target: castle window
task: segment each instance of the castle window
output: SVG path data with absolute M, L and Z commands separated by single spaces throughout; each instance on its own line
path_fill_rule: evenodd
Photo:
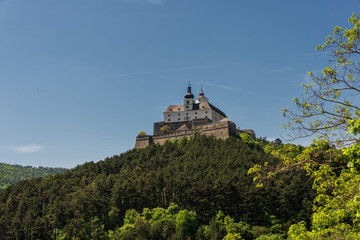
M 180 111 L 180 108 L 177 109 Z
M 197 119 L 197 117 L 194 118 Z
M 171 111 L 172 111 L 172 109 L 168 109 Z
M 186 109 L 190 108 L 188 107 L 190 106 L 186 106 Z
M 170 117 L 170 114 L 167 115 Z
M 189 103 L 188 99 L 187 102 L 188 103 Z
M 207 111 L 204 112 L 207 113 Z
M 178 116 L 180 116 L 180 113 L 178 113 Z
M 168 121 L 171 121 L 169 118 Z
M 178 122 L 180 119 L 181 118 L 178 118 Z
M 185 114 L 188 115 L 188 113 Z
M 194 113 L 197 114 L 197 112 Z

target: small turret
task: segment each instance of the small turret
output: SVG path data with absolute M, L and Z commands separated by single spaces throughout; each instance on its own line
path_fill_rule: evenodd
M 204 92 L 203 94 L 202 87 L 201 90 L 199 94 L 199 96 L 204 96 Z
M 204 95 L 203 89 L 202 91 L 202 87 L 201 85 L 201 90 L 199 94 L 199 96 L 196 100 L 196 103 L 208 102 L 208 97 L 207 99 Z

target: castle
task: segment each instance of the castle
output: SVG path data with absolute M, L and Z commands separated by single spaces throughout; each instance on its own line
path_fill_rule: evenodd
M 194 96 L 191 91 L 190 83 L 187 89 L 187 92 L 184 97 L 184 104 L 180 105 L 171 105 L 163 112 L 164 121 L 154 123 L 153 135 L 140 135 L 136 137 L 135 149 L 144 148 L 154 143 L 163 144 L 168 140 L 182 139 L 185 137 L 191 137 L 196 133 L 205 134 L 203 135 L 218 137 L 224 139 L 228 138 L 231 136 L 236 136 L 241 133 L 247 133 L 250 137 L 255 138 L 255 133 L 252 129 L 243 130 L 237 129 L 235 123 L 234 123 L 228 119 L 224 112 L 223 112 L 211 104 L 210 104 L 201 87 L 201 90 L 198 97 L 194 101 Z

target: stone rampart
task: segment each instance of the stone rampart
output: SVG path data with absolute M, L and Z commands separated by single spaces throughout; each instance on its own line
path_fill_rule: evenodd
M 170 127 L 173 132 L 185 124 L 189 129 L 193 130 L 198 127 L 204 125 L 211 123 L 212 123 L 212 120 L 208 118 L 203 118 L 199 119 L 194 119 L 190 121 L 182 121 L 178 122 L 166 123 L 166 125 Z M 154 123 L 153 134 L 153 135 L 157 135 L 162 134 L 160 130 L 160 128 L 164 126 L 165 125 L 165 121 L 160 121 L 162 122 L 158 122 Z
M 180 128 L 180 127 L 185 124 L 190 126 L 188 127 L 191 127 L 191 125 L 189 125 L 189 121 L 181 121 L 183 122 L 179 122 L 167 123 L 166 125 L 170 127 L 171 129 L 171 131 L 176 131 L 176 129 Z M 158 122 L 154 123 L 154 128 L 153 135 L 157 135 L 161 134 L 160 128 L 164 126 L 164 124 L 165 126 L 165 121 L 161 121 L 163 122 Z
M 153 141 L 152 136 L 148 135 L 144 136 L 137 136 L 136 139 L 135 148 L 138 149 L 145 148 L 151 144 L 153 143 Z
M 183 139 L 185 137 L 193 137 L 195 133 L 203 134 L 207 136 L 213 136 L 219 138 L 226 139 L 232 136 L 236 136 L 236 130 L 237 132 L 236 126 L 233 122 L 229 121 L 222 122 L 206 124 L 201 126 L 197 126 L 195 129 L 183 131 L 175 131 L 170 133 L 164 134 L 158 134 L 151 136 L 137 136 L 136 141 L 135 148 L 139 149 L 140 148 L 144 148 L 148 146 L 153 143 L 158 144 L 164 144 L 166 141 L 171 140 Z

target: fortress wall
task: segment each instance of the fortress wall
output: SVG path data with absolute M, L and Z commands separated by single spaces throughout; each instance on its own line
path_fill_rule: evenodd
M 153 135 L 156 135 L 160 133 L 160 128 L 164 126 L 165 125 L 165 121 L 160 121 L 162 122 L 155 122 L 154 124 L 153 131 Z
M 204 125 L 201 129 L 202 134 L 209 136 L 212 136 L 224 139 L 230 138 L 228 137 L 232 136 L 236 136 L 236 125 L 233 123 L 229 121 L 225 122 L 221 122 L 212 124 Z
M 167 125 L 172 129 L 170 130 L 175 131 L 179 128 L 185 124 L 186 125 L 190 128 L 194 129 L 198 127 L 203 125 L 212 123 L 212 120 L 208 118 L 200 118 L 198 119 L 194 119 L 190 121 L 172 122 L 165 123 L 164 121 L 154 123 L 154 126 L 153 135 L 157 135 L 162 134 L 159 129 L 165 125 Z
M 201 126 L 212 123 L 212 120 L 208 118 L 200 118 L 198 119 L 194 119 L 190 122 L 192 122 L 192 129 L 194 129 L 200 126 Z
M 203 126 L 197 128 L 199 129 L 170 133 L 153 136 L 153 141 L 154 143 L 163 144 L 167 141 L 169 140 L 173 140 L 182 139 L 185 137 L 190 137 L 194 136 L 195 133 L 203 134 L 207 136 L 211 136 L 218 137 L 223 139 L 227 139 L 231 136 L 235 136 L 236 132 L 236 127 L 234 123 L 230 122 L 219 122 L 219 123 L 203 125 Z
M 174 131 L 179 128 L 183 125 L 185 124 L 189 124 L 189 121 L 181 121 L 183 122 L 179 122 L 167 123 L 166 124 L 167 125 L 172 129 L 170 130 Z M 154 128 L 153 135 L 157 135 L 161 134 L 160 129 L 162 127 L 165 125 L 165 123 L 163 120 L 162 122 L 158 122 L 154 123 Z
M 138 149 L 145 148 L 151 144 L 152 142 L 153 144 L 152 136 L 147 135 L 145 136 L 137 136 L 136 139 L 135 148 Z
M 172 133 L 167 134 L 157 135 L 153 137 L 153 142 L 161 145 L 162 144 L 169 140 L 180 140 L 184 138 L 185 137 L 191 137 L 198 131 L 194 130 L 190 130 L 188 131 L 184 131 Z
M 199 126 L 196 129 L 184 131 L 173 132 L 166 134 L 159 134 L 152 136 L 137 136 L 136 141 L 135 148 L 144 148 L 148 146 L 153 143 L 158 144 L 163 144 L 169 140 L 180 140 L 187 136 L 188 138 L 193 137 L 196 133 L 203 134 L 207 136 L 213 136 L 219 138 L 226 139 L 232 136 L 237 136 L 237 131 L 236 126 L 233 122 L 229 121 L 224 121 L 226 122 L 221 122 Z M 154 123 L 160 125 L 164 122 Z

